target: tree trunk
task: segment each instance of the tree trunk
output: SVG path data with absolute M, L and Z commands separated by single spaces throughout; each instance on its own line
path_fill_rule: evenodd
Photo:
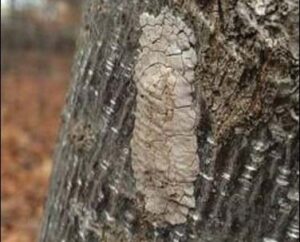
M 62 115 L 62 125 L 56 150 L 54 167 L 39 242 L 103 241 L 215 241 L 230 241 L 275 242 L 298 241 L 299 235 L 299 151 L 299 115 L 298 22 L 299 10 L 297 0 L 272 1 L 244 0 L 150 0 L 91 0 L 86 3 L 84 14 L 84 23 L 78 43 L 73 69 L 73 80 Z

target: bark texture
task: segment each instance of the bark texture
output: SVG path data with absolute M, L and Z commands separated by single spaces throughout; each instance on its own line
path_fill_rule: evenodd
M 297 0 L 151 0 L 106 0 L 89 0 L 86 4 L 82 31 L 79 40 L 73 68 L 73 79 L 62 115 L 62 124 L 56 150 L 54 167 L 39 242 L 112 241 L 142 241 L 219 242 L 223 241 L 276 242 L 298 241 L 299 237 L 299 91 L 299 33 L 298 28 L 299 8 Z M 147 216 L 145 195 L 137 186 L 137 178 L 134 174 L 131 142 L 136 124 L 136 111 L 139 106 L 140 90 L 134 77 L 139 54 L 145 50 L 140 46 L 151 38 L 152 34 L 142 41 L 142 27 L 139 21 L 146 13 L 154 19 L 167 7 L 172 15 L 181 19 L 195 34 L 195 41 L 189 42 L 197 54 L 192 80 L 192 98 L 198 113 L 194 132 L 197 141 L 198 173 L 192 181 L 194 188 L 193 195 L 195 204 L 189 207 L 184 223 L 167 223 L 162 226 Z M 168 178 L 161 186 L 170 187 Z M 146 174 L 151 181 L 156 175 Z M 176 53 L 176 46 L 168 46 Z M 186 43 L 179 40 L 178 46 Z M 158 43 L 153 38 L 152 43 Z

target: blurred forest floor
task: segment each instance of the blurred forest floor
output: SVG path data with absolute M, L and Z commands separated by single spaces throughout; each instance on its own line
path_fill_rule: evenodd
M 40 227 L 43 209 L 48 190 L 48 183 L 53 163 L 52 158 L 60 122 L 60 114 L 63 108 L 66 90 L 70 82 L 71 67 L 75 45 L 75 41 L 80 22 L 82 0 L 45 0 L 42 4 L 32 5 L 33 1 L 23 0 L 6 0 L 7 6 L 1 5 L 1 143 L 1 242 L 36 242 Z
M 41 218 L 48 188 L 48 182 L 52 166 L 52 157 L 60 121 L 60 116 L 70 78 L 70 71 L 73 53 L 61 54 L 31 50 L 14 53 L 5 53 L 1 73 L 1 119 L 2 123 L 1 142 L 2 165 L 1 174 L 1 242 L 31 242 L 36 241 L 38 232 L 41 222 Z

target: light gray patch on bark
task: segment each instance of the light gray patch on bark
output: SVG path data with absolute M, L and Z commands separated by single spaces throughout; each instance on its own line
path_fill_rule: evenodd
M 195 40 L 193 31 L 179 17 L 175 17 L 167 7 L 156 17 L 144 12 L 140 17 L 140 24 L 142 28 L 142 33 L 139 41 L 141 48 L 135 68 L 134 78 L 138 90 L 137 95 L 136 118 L 131 142 L 132 156 L 132 165 L 137 189 L 144 197 L 145 209 L 148 213 L 150 222 L 160 225 L 167 223 L 174 224 L 185 223 L 190 209 L 195 208 L 194 183 L 199 172 L 199 162 L 197 152 L 197 138 L 195 133 L 197 124 L 197 106 L 194 102 L 192 95 L 194 91 L 194 68 L 197 62 L 196 52 L 193 47 Z

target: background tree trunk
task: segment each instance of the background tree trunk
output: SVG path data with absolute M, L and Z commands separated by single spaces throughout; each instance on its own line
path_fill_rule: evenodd
M 299 235 L 299 150 L 299 114 L 298 23 L 299 9 L 297 0 L 272 1 L 266 0 L 168 0 L 116 0 L 112 1 L 91 0 L 86 3 L 84 14 L 84 22 L 78 43 L 73 70 L 73 80 L 62 115 L 62 124 L 55 156 L 55 162 L 39 242 L 102 241 L 251 241 L 255 242 L 298 241 Z M 139 16 L 146 12 L 156 17 L 167 6 L 174 16 L 179 16 L 195 32 L 197 60 L 194 98 L 199 105 L 199 123 L 197 129 L 197 140 L 200 172 L 195 183 L 196 209 L 190 209 L 186 224 L 157 226 L 146 219 L 141 205 L 141 196 L 137 193 L 132 167 L 130 142 L 134 126 L 137 89 L 133 77 L 141 32 Z

